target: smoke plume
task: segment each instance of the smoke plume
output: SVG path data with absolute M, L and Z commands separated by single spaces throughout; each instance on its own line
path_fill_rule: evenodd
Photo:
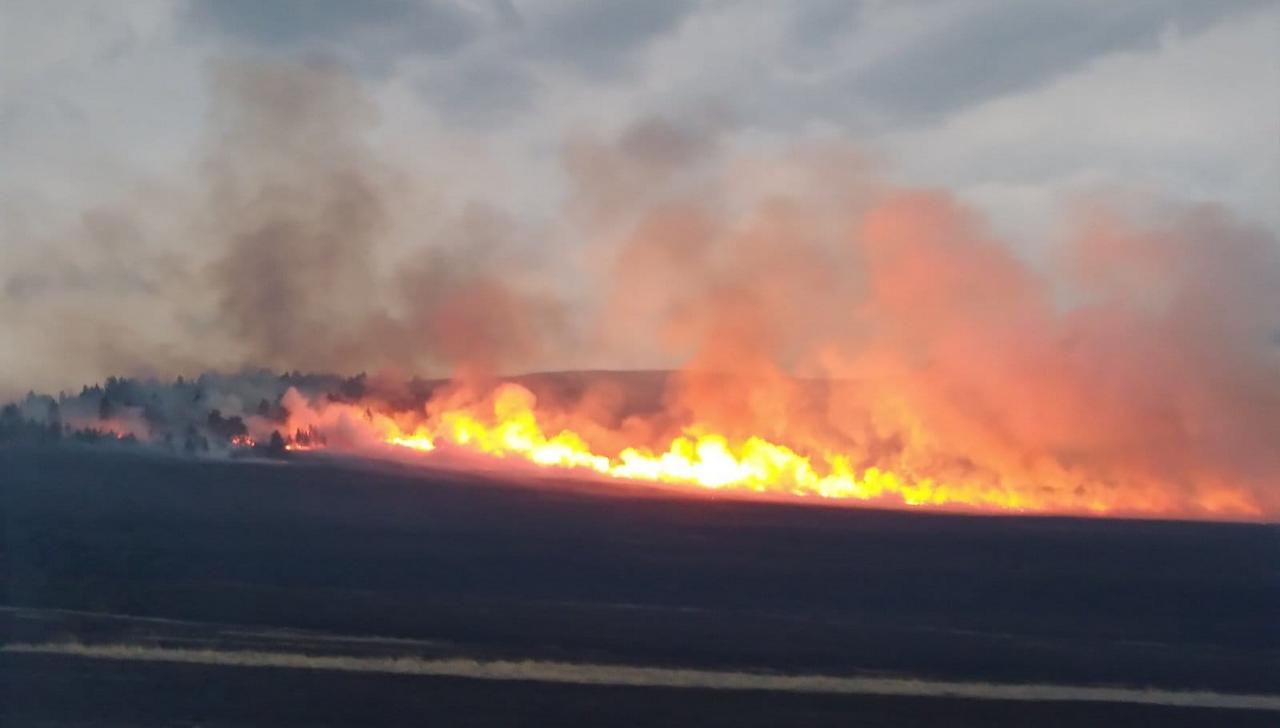
M 367 447 L 392 440 L 453 438 L 498 452 L 547 438 L 574 465 L 631 477 L 643 470 L 624 461 L 630 448 L 658 455 L 679 438 L 712 435 L 731 449 L 754 438 L 824 468 L 931 485 L 918 493 L 892 480 L 907 502 L 964 502 L 1063 511 L 1276 517 L 1280 508 L 1280 249 L 1276 239 L 1211 205 L 1147 201 L 1102 194 L 1067 207 L 1060 230 L 1051 241 L 1003 240 L 980 214 L 946 191 L 903 188 L 845 142 L 763 153 L 730 149 L 707 120 L 644 119 L 614 138 L 582 136 L 566 141 L 562 161 L 569 185 L 555 226 L 527 221 L 491 201 L 445 206 L 432 199 L 430 170 L 405 169 L 372 141 L 379 108 L 354 79 L 331 65 L 234 63 L 216 67 L 206 147 L 188 179 L 142 186 L 114 206 L 86 213 L 36 261 L 20 261 L 4 281 L 4 325 L 46 357 L 76 359 L 68 374 L 93 378 L 107 372 L 155 376 L 262 365 L 273 369 L 377 374 L 356 379 L 250 374 L 223 393 L 203 378 L 205 405 L 166 405 L 178 387 L 160 383 L 95 421 L 143 438 L 165 430 L 214 437 L 237 430 L 219 418 L 238 417 L 250 440 L 279 432 L 288 443 Z M 602 366 L 617 369 L 673 369 L 662 375 L 566 375 L 495 386 L 501 377 L 552 367 Z M 520 423 L 523 438 L 487 441 L 457 414 Z M 785 470 L 778 489 L 829 494 L 824 475 Z M 449 382 L 410 379 L 416 374 L 454 378 Z

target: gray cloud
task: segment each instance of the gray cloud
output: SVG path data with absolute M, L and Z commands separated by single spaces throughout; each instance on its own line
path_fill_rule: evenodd
M 530 23 L 527 48 L 532 56 L 553 59 L 569 66 L 578 72 L 590 75 L 608 75 L 620 71 L 631 54 L 646 42 L 674 28 L 679 20 L 697 7 L 697 3 L 686 0 L 654 0 L 650 2 L 629 2 L 625 0 L 603 0 L 573 5 L 550 14 L 536 24 Z
M 451 122 L 466 125 L 481 125 L 498 131 L 505 124 L 518 123 L 520 113 L 527 111 L 536 101 L 540 83 L 527 64 L 515 62 L 505 54 L 487 51 L 465 54 L 451 60 L 444 71 L 431 74 L 418 85 L 421 92 L 436 103 L 436 111 Z
M 383 72 L 398 59 L 409 54 L 443 54 L 457 50 L 472 40 L 481 29 L 481 19 L 454 3 L 429 0 L 364 0 L 360 2 L 346 2 L 342 0 L 281 0 L 273 2 L 257 2 L 253 0 L 196 0 L 189 22 L 198 25 L 211 23 L 231 38 L 264 50 L 289 52 L 318 51 L 341 56 L 357 67 Z
M 1195 33 L 1224 16 L 1261 3 L 1252 0 L 1206 3 L 1194 0 L 1111 3 L 1070 1 L 987 5 L 932 34 L 925 42 L 910 45 L 879 60 L 874 66 L 845 80 L 848 88 L 884 106 L 891 113 L 909 118 L 931 116 L 1045 83 L 1107 53 L 1155 48 L 1162 32 L 1174 28 L 1183 33 Z
M 313 51 L 341 57 L 355 67 L 383 75 L 397 61 L 408 56 L 450 54 L 476 43 L 511 36 L 503 62 L 510 67 L 499 71 L 493 61 L 479 68 L 464 66 L 456 84 L 500 81 L 518 74 L 518 67 L 532 60 L 550 61 L 591 77 L 611 76 L 623 70 L 634 52 L 647 41 L 668 31 L 684 16 L 696 9 L 698 3 L 676 0 L 637 3 L 621 0 L 536 7 L 522 12 L 510 2 L 496 2 L 487 8 L 470 8 L 447 2 L 403 0 L 376 0 L 354 3 L 337 0 L 287 0 L 265 3 L 248 0 L 197 0 L 188 21 L 195 26 L 212 25 L 233 40 L 264 51 L 282 52 Z

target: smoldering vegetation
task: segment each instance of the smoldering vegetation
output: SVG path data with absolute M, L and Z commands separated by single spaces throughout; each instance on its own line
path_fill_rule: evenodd
M 35 381 L 92 381 L 106 372 L 170 380 L 175 374 L 265 366 L 278 370 L 374 372 L 408 391 L 378 396 L 420 406 L 412 376 L 455 377 L 476 401 L 496 375 L 542 370 L 607 367 L 675 369 L 646 417 L 627 412 L 613 383 L 547 412 L 554 422 L 572 421 L 606 452 L 629 440 L 650 445 L 694 424 L 736 438 L 757 435 L 809 452 L 843 452 L 858 469 L 873 466 L 912 476 L 1072 494 L 1075 500 L 1154 504 L 1174 510 L 1280 512 L 1280 453 L 1271 434 L 1280 431 L 1280 242 L 1211 204 L 1143 199 L 1116 189 L 1074 201 L 1050 240 L 1003 240 L 976 211 L 944 190 L 906 189 L 843 140 L 767 151 L 734 148 L 718 119 L 643 119 L 617 133 L 581 133 L 564 143 L 564 204 L 541 221 L 519 218 L 497 199 L 443 204 L 435 191 L 450 182 L 398 164 L 395 150 L 374 144 L 380 108 L 360 82 L 333 64 L 233 62 L 214 66 L 208 136 L 187 178 L 143 186 L 83 216 L 7 269 L 0 320 L 35 361 L 69 361 L 56 372 L 26 371 Z M 209 438 L 209 416 L 255 418 L 261 399 L 276 408 L 288 387 L 277 384 L 257 397 L 182 417 L 149 405 Z M 100 398 L 91 392 L 57 404 L 63 423 Z M 131 398 L 123 408 L 155 426 L 146 401 Z M 324 403 L 333 387 L 298 390 Z M 49 401 L 27 398 L 22 410 L 47 410 Z M 807 380 L 833 382 L 815 394 Z

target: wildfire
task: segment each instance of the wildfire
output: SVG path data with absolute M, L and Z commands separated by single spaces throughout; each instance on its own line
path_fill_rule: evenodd
M 549 435 L 532 408 L 532 396 L 518 385 L 504 385 L 495 396 L 492 419 L 463 409 L 442 412 L 434 429 L 405 433 L 394 427 L 383 435 L 385 444 L 425 452 L 435 451 L 440 442 L 497 458 L 518 458 L 538 466 L 578 470 L 623 480 L 686 485 L 707 489 L 840 499 L 896 501 L 909 506 L 956 505 L 1019 510 L 1039 510 L 1041 505 L 1017 491 L 939 483 L 931 479 L 910 480 L 872 466 L 857 472 L 847 456 L 829 452 L 816 457 L 805 456 L 787 446 L 754 436 L 736 443 L 721 434 L 691 429 L 660 451 L 630 446 L 612 457 L 595 452 L 580 434 L 567 429 Z M 1108 511 L 1106 504 L 1096 503 L 1085 508 L 1100 513 Z
M 927 479 L 910 484 L 895 474 L 870 467 L 857 476 L 844 455 L 823 454 L 819 464 L 785 446 L 755 436 L 735 445 L 720 434 L 693 434 L 676 438 L 661 452 L 629 447 L 613 458 L 594 453 L 578 434 L 567 430 L 548 437 L 529 411 L 488 426 L 466 413 L 451 413 L 447 418 L 452 424 L 439 436 L 455 444 L 498 457 L 518 456 L 540 466 L 590 470 L 602 475 L 629 480 L 692 485 L 714 490 L 743 490 L 752 492 L 869 500 L 897 495 L 907 506 L 954 503 L 1021 509 L 1031 505 L 1016 493 L 959 489 L 937 484 Z M 434 448 L 433 442 L 419 438 L 392 438 L 389 443 L 429 450 Z
M 310 401 L 292 389 L 282 403 L 291 414 L 284 448 L 293 452 L 335 447 L 365 452 L 378 448 L 411 451 L 447 466 L 458 453 L 470 453 L 501 462 L 574 472 L 596 478 L 680 486 L 703 492 L 733 492 L 791 498 L 812 498 L 875 503 L 879 505 L 994 511 L 1070 513 L 1098 515 L 1160 515 L 1259 518 L 1266 512 L 1247 490 L 1214 480 L 1197 489 L 1175 490 L 1164 483 L 1138 479 L 1120 484 L 1081 472 L 1047 466 L 1027 474 L 990 473 L 955 478 L 894 469 L 888 462 L 868 462 L 868 456 L 817 446 L 798 437 L 794 442 L 756 435 L 735 438 L 704 423 L 689 423 L 672 436 L 631 437 L 614 428 L 602 434 L 600 425 L 539 405 L 534 394 L 523 385 L 507 382 L 478 399 L 433 398 L 424 411 L 398 411 L 377 402 Z

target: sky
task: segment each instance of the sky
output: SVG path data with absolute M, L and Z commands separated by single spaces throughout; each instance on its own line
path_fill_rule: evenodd
M 174 374 L 252 365 L 292 368 L 443 370 L 479 356 L 505 368 L 664 365 L 634 349 L 585 346 L 600 296 L 595 273 L 635 210 L 674 189 L 687 198 L 724 195 L 725 184 L 772 189 L 874 178 L 877 184 L 944 190 L 977 213 L 1024 260 L 1043 265 L 1072 211 L 1104 198 L 1156 218 L 1171 206 L 1209 205 L 1275 244 L 1280 224 L 1280 2 L 1182 1 L 697 2 L 427 1 L 378 0 L 127 2 L 5 0 L 0 21 L 0 400 L 28 390 L 71 388 L 115 374 Z M 789 176 L 801 157 L 823 174 Z M 554 355 L 528 353 L 559 336 Z M 426 344 L 405 343 L 419 323 Z M 531 339 L 506 357 L 512 339 Z M 456 311 L 462 300 L 486 312 Z

